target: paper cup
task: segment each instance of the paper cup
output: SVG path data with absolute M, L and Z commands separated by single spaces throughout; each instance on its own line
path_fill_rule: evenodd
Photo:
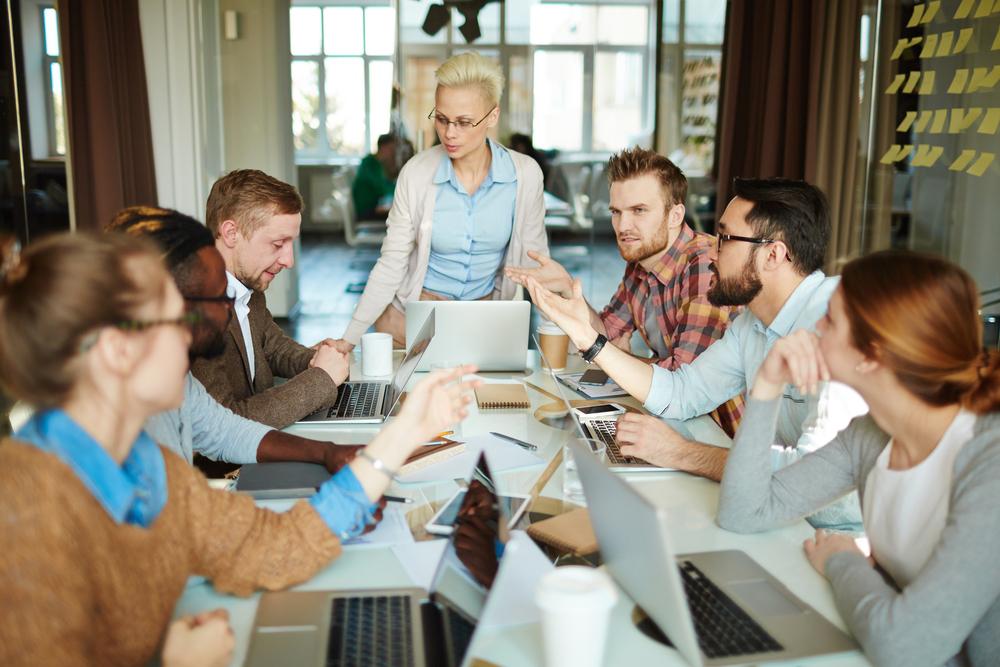
M 598 667 L 602 665 L 610 614 L 617 600 L 617 590 L 608 576 L 603 571 L 583 566 L 565 566 L 556 568 L 543 577 L 536 590 L 535 600 L 541 611 L 545 662 L 546 667 Z
M 536 330 L 540 347 L 543 354 L 543 359 L 548 361 L 554 371 L 560 371 L 565 369 L 567 361 L 569 342 L 568 336 L 557 326 L 550 322 L 543 322 Z

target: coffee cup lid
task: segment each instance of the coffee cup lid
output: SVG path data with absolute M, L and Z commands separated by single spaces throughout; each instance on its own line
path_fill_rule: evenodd
M 553 569 L 541 579 L 535 594 L 536 603 L 542 608 L 556 610 L 571 608 L 582 610 L 601 610 L 613 606 L 618 596 L 616 588 L 608 575 L 601 570 L 583 566 L 564 566 Z

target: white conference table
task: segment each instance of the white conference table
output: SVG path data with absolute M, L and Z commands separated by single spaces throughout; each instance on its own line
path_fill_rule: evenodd
M 814 533 L 805 521 L 763 534 L 741 535 L 721 530 L 714 521 L 718 497 L 718 484 L 678 472 L 632 473 L 625 478 L 647 497 L 668 510 L 672 537 L 677 553 L 731 549 L 744 550 L 800 597 L 845 631 L 827 581 L 812 569 L 803 553 L 801 542 Z M 390 547 L 347 546 L 339 558 L 294 590 L 354 589 L 408 587 L 414 584 Z M 537 444 L 539 457 L 548 461 L 573 433 L 545 425 L 534 419 L 534 411 L 552 400 L 528 387 L 532 409 L 479 411 L 473 401 L 468 418 L 454 429 L 458 440 L 495 430 Z M 677 652 L 644 636 L 631 621 L 634 602 L 620 589 L 618 602 L 613 611 L 603 665 L 659 664 L 686 665 Z M 540 626 L 534 623 L 477 631 L 468 655 L 507 667 L 544 665 Z M 228 609 L 236 640 L 232 665 L 244 664 L 260 592 L 245 599 L 217 593 L 208 582 L 189 586 L 177 604 L 175 616 L 221 607 Z M 297 434 L 347 444 L 368 443 L 379 426 L 295 426 L 286 429 Z M 387 493 L 439 503 L 449 498 L 458 487 L 453 479 L 416 484 L 394 483 Z M 528 493 L 545 464 L 495 473 L 502 493 Z M 713 444 L 728 445 L 729 439 L 709 417 L 702 417 L 673 425 L 691 437 Z M 537 353 L 529 351 L 529 373 L 480 374 L 487 378 L 522 378 L 557 395 L 554 382 L 547 373 L 538 370 Z M 793 662 L 828 666 L 869 665 L 860 652 Z M 542 491 L 542 496 L 562 498 L 562 471 L 561 467 Z M 570 356 L 569 369 L 584 365 L 578 356 Z M 261 502 L 264 506 L 288 507 L 289 501 Z M 361 378 L 357 365 L 352 368 L 352 380 Z M 565 388 L 570 398 L 586 398 Z M 411 382 L 418 381 L 423 374 L 417 373 Z

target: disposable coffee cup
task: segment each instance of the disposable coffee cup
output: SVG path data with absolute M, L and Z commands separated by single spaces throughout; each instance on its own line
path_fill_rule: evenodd
M 543 357 L 543 367 L 547 359 L 553 371 L 560 371 L 565 369 L 568 355 L 569 337 L 557 326 L 550 322 L 543 322 L 537 329 L 538 339 Z
M 362 355 L 362 373 L 366 376 L 389 376 L 392 372 L 392 350 L 393 340 L 390 333 L 368 333 L 363 335 L 361 339 Z
M 535 600 L 541 612 L 545 662 L 546 667 L 598 667 L 602 665 L 610 614 L 617 600 L 617 591 L 610 579 L 603 571 L 583 566 L 565 566 L 555 568 L 543 577 L 536 590 Z

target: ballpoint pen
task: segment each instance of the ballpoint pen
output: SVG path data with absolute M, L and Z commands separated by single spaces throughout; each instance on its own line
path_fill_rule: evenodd
M 527 450 L 534 451 L 538 449 L 536 445 L 524 441 L 507 435 L 496 432 L 490 432 L 491 435 L 511 442 Z
M 389 502 L 406 503 L 413 503 L 414 501 L 412 498 L 389 495 L 383 495 L 384 499 Z

